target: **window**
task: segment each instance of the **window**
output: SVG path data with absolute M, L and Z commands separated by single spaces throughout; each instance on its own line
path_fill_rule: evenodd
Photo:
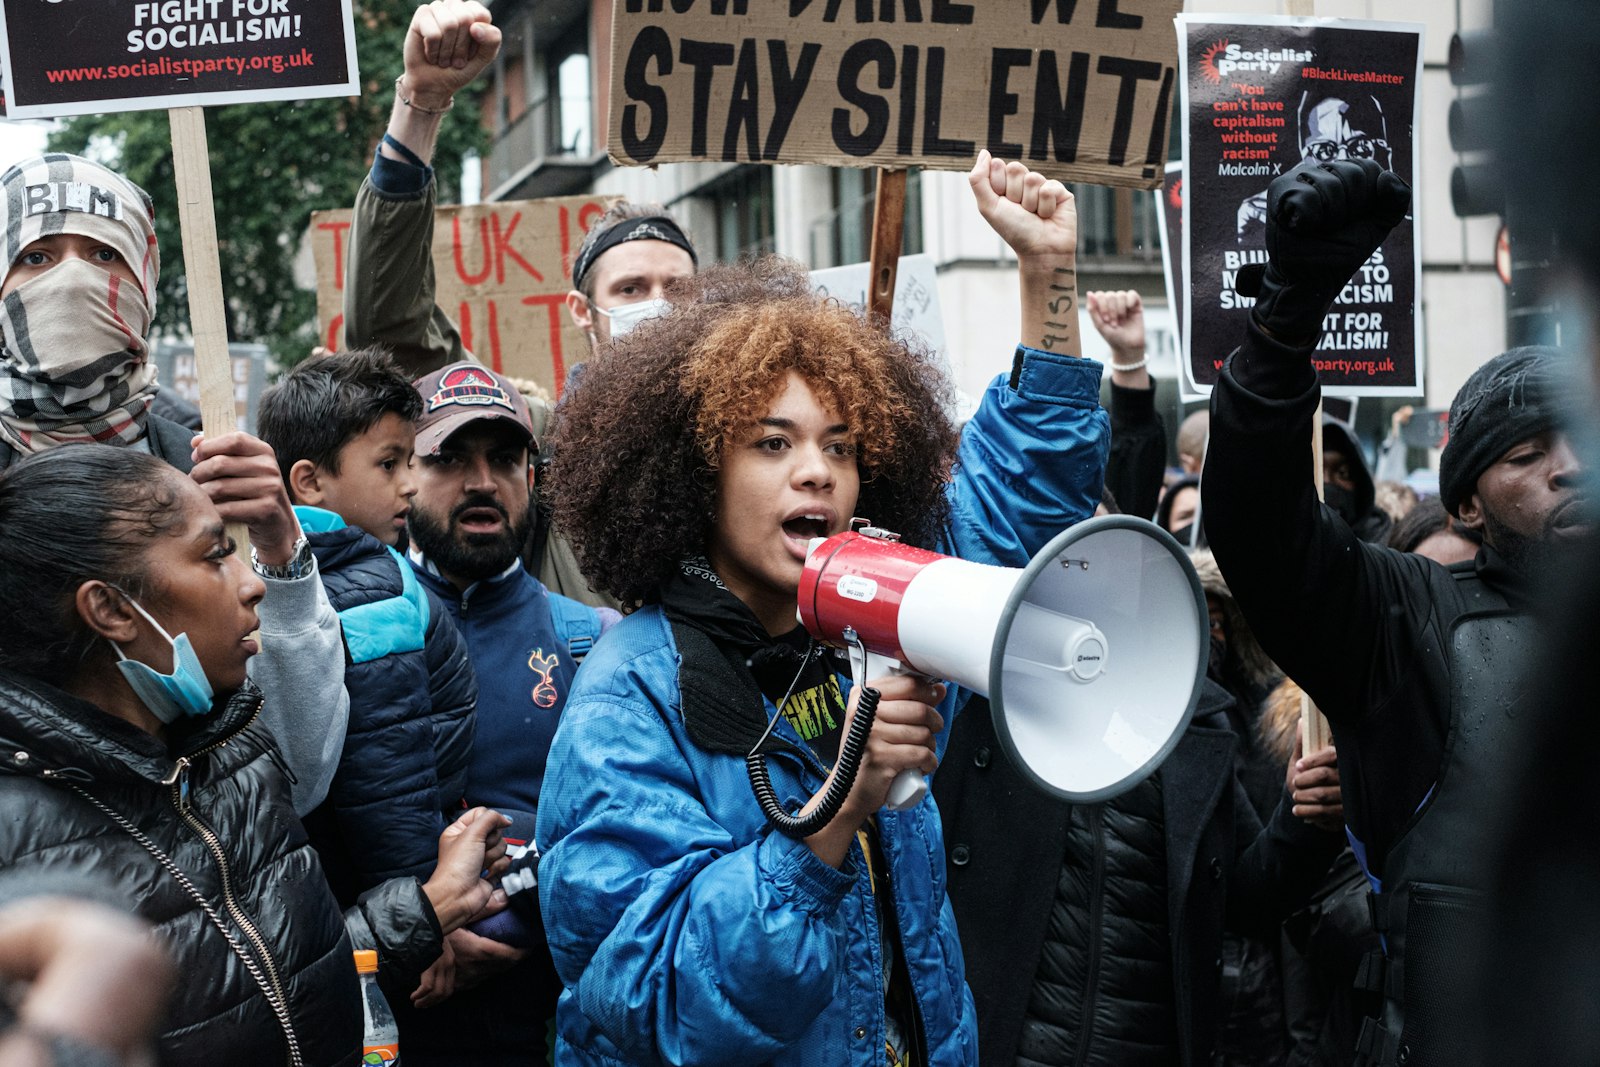
M 552 156 L 586 156 L 592 154 L 593 136 L 591 76 L 586 24 L 580 22 L 558 39 L 546 55 L 548 118 L 548 154 Z
M 773 251 L 775 234 L 773 170 L 770 166 L 744 165 L 703 189 L 699 194 L 710 200 L 716 214 L 716 247 L 719 260 L 730 263 L 744 253 L 765 253 Z
M 870 254 L 876 194 L 876 169 L 835 168 L 830 175 L 833 210 L 812 223 L 810 237 L 810 261 L 816 267 L 836 266 L 868 261 Z M 913 169 L 908 173 L 902 255 L 921 253 L 923 246 L 920 170 Z

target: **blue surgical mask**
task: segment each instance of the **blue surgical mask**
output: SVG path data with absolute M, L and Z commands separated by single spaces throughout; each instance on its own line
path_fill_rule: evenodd
M 606 317 L 610 324 L 610 332 L 612 339 L 620 338 L 645 321 L 666 314 L 672 307 L 671 302 L 658 298 L 623 305 L 610 309 L 605 309 L 595 306 L 594 310 Z
M 175 639 L 132 597 L 122 593 L 130 605 L 167 640 L 173 651 L 173 672 L 165 675 L 144 663 L 127 657 L 115 642 L 110 642 L 119 660 L 117 666 L 141 702 L 163 723 L 169 724 L 184 716 L 202 716 L 211 713 L 214 692 L 187 634 L 181 632 Z

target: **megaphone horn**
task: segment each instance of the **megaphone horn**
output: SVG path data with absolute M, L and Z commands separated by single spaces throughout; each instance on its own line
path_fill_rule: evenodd
M 799 614 L 807 630 L 822 641 L 892 659 L 853 667 L 870 677 L 898 664 L 929 677 L 949 680 L 989 699 L 997 734 L 1012 761 L 1045 791 L 1078 802 L 1106 800 L 1151 774 L 1176 744 L 1194 709 L 1209 650 L 1209 620 L 1203 590 L 1186 554 L 1168 534 L 1146 520 L 1109 515 L 1080 523 L 1056 537 L 1021 570 L 984 565 L 915 548 L 869 526 L 813 542 L 799 587 Z M 913 790 L 897 782 L 890 806 Z

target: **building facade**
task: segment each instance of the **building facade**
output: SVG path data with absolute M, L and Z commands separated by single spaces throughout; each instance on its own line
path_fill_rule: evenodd
M 498 200 L 598 192 L 663 203 L 686 224 L 703 253 L 724 261 L 750 251 L 774 251 L 818 268 L 865 261 L 869 253 L 875 172 L 845 168 L 672 163 L 651 169 L 614 167 L 605 152 L 612 0 L 496 0 L 490 6 L 506 37 L 481 108 L 493 144 L 482 164 L 482 198 Z M 1421 22 L 1427 26 L 1420 103 L 1417 203 L 1424 267 L 1420 299 L 1425 331 L 1426 394 L 1415 401 L 1367 399 L 1358 409 L 1357 428 L 1370 444 L 1387 429 L 1389 413 L 1404 402 L 1431 408 L 1447 406 L 1457 387 L 1478 364 L 1502 349 L 1505 332 L 1505 290 L 1493 266 L 1498 219 L 1458 220 L 1450 210 L 1449 177 L 1456 160 L 1446 132 L 1446 114 L 1454 94 L 1445 64 L 1451 34 L 1490 25 L 1492 0 L 1316 0 L 1317 15 Z M 904 253 L 926 252 L 937 265 L 948 357 L 959 388 L 975 395 L 993 374 L 1010 366 L 1008 338 L 1017 335 L 1016 283 L 1013 257 L 975 212 L 965 177 L 957 172 L 913 172 L 909 185 Z M 1172 316 L 1167 308 L 1155 204 L 1150 193 L 1086 185 L 1074 187 L 1080 209 L 1080 289 L 1133 288 L 1145 296 L 1151 333 L 1151 364 L 1171 426 L 1181 417 Z M 1188 0 L 1188 12 L 1283 14 L 1282 0 Z M 1084 317 L 1085 354 L 1103 359 L 1108 353 Z M 1171 156 L 1178 159 L 1177 122 Z

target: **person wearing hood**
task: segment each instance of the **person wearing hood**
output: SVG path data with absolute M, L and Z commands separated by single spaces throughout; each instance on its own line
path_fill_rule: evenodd
M 1334 511 L 1318 502 L 1305 455 L 1320 391 L 1311 360 L 1325 316 L 1344 285 L 1408 212 L 1411 191 L 1400 179 L 1367 160 L 1301 165 L 1269 186 L 1267 265 L 1250 272 L 1245 285 L 1258 291 L 1244 342 L 1228 359 L 1212 399 L 1212 442 L 1207 461 L 1207 532 L 1223 574 L 1268 654 L 1314 698 L 1334 729 L 1348 832 L 1373 888 L 1373 912 L 1385 949 L 1362 969 L 1362 984 L 1384 994 L 1381 1016 L 1367 1020 L 1357 1041 L 1363 1063 L 1456 1064 L 1469 1058 L 1471 1004 L 1449 992 L 1452 977 L 1472 967 L 1463 957 L 1483 876 L 1473 861 L 1487 849 L 1488 822 L 1477 816 L 1482 798 L 1509 785 L 1489 769 L 1519 731 L 1520 668 L 1537 640 L 1529 617 L 1537 584 L 1592 528 L 1579 483 L 1583 469 L 1557 419 L 1556 351 L 1546 348 L 1517 348 L 1491 359 L 1471 375 L 1452 402 L 1440 476 L 1442 502 L 1466 527 L 1482 531 L 1485 545 L 1472 562 L 1449 566 L 1361 541 Z
M 138 185 L 89 160 L 60 152 L 23 160 L 0 174 L 0 222 L 6 266 L 0 295 L 0 471 L 26 457 L 69 445 L 100 443 L 146 452 L 185 472 L 203 489 L 225 521 L 243 523 L 249 531 L 252 564 L 268 586 L 261 608 L 263 652 L 250 663 L 251 678 L 269 695 L 263 715 L 272 722 L 295 781 L 295 808 L 304 815 L 324 799 L 336 769 L 348 719 L 348 698 L 343 683 L 344 650 L 339 625 L 316 573 L 316 564 L 283 487 L 271 448 L 241 431 L 205 438 L 151 411 L 158 375 L 149 357 L 160 261 L 150 198 Z
M 1206 545 L 1204 530 L 1200 523 L 1201 513 L 1200 478 L 1199 474 L 1186 474 L 1173 482 L 1162 496 L 1155 514 L 1155 523 L 1171 534 L 1185 548 L 1202 548 Z
M 1348 425 L 1334 418 L 1324 417 L 1322 453 L 1323 481 L 1323 502 L 1345 521 L 1360 540 L 1375 544 L 1384 544 L 1395 519 L 1377 505 L 1375 484 L 1359 443 Z

